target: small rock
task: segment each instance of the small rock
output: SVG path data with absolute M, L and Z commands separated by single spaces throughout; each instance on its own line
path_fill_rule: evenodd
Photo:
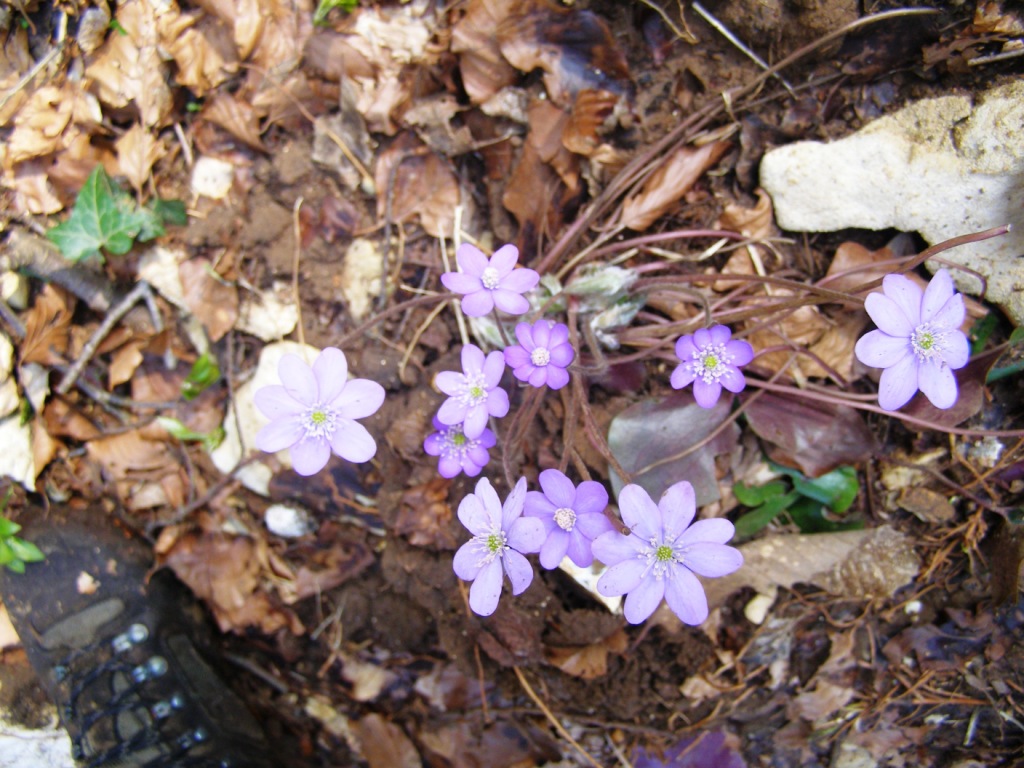
M 316 524 L 307 511 L 296 506 L 284 504 L 274 504 L 267 508 L 264 514 L 264 522 L 271 533 L 284 538 L 298 538 L 312 532 L 316 529 Z
M 201 157 L 194 164 L 191 182 L 191 189 L 194 194 L 218 200 L 226 197 L 230 191 L 234 177 L 234 166 L 230 163 L 209 157 Z
M 975 99 L 960 95 L 921 100 L 873 122 L 854 134 L 834 143 L 798 142 L 766 153 L 761 165 L 761 183 L 772 197 L 779 225 L 786 230 L 818 232 L 857 228 L 918 231 L 930 244 L 1010 223 L 1015 229 L 1006 235 L 944 251 L 942 256 L 977 272 L 987 278 L 987 299 L 1002 306 L 1018 326 L 1024 324 L 1024 270 L 1018 257 L 1024 254 L 1024 80 L 984 92 Z M 953 269 L 952 273 L 961 291 L 979 295 L 983 286 L 977 279 Z
M 925 523 L 949 523 L 955 516 L 955 510 L 950 502 L 945 496 L 929 489 L 917 486 L 912 486 L 903 489 L 898 500 L 898 505 L 903 509 L 913 514 Z

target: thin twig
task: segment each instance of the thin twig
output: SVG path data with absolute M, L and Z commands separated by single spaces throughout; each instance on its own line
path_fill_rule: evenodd
M 519 667 L 515 666 L 513 670 L 525 692 L 538 707 L 556 730 L 572 747 L 576 749 L 585 760 L 595 768 L 601 768 L 600 764 L 574 739 L 562 725 L 543 701 L 536 693 L 523 674 Z
M 292 287 L 293 297 L 295 303 L 297 316 L 297 335 L 299 344 L 305 347 L 304 330 L 301 307 L 301 298 L 299 290 L 299 276 L 301 253 L 301 229 L 300 212 L 304 199 L 300 195 L 296 200 L 293 207 L 293 229 L 295 242 L 294 246 L 293 261 Z

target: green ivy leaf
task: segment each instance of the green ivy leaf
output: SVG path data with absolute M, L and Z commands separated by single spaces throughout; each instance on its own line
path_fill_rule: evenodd
M 787 494 L 771 498 L 755 509 L 739 517 L 735 523 L 735 534 L 738 539 L 748 538 L 762 529 L 800 498 L 800 494 L 794 490 Z
M 1016 327 L 1011 333 L 1009 340 L 1009 343 L 1012 345 L 1018 344 L 1024 341 L 1024 327 Z
M 840 514 L 846 511 L 856 498 L 859 488 L 859 484 L 855 468 L 847 466 L 840 467 L 817 478 L 810 479 L 797 470 L 770 463 L 771 468 L 792 478 L 795 489 L 802 495 L 827 506 L 834 512 Z
M 756 507 L 764 503 L 771 498 L 783 495 L 786 491 L 786 483 L 776 480 L 761 486 L 749 487 L 738 481 L 733 488 L 733 492 L 739 502 L 747 507 Z
M 43 553 L 34 543 L 23 540 L 17 537 L 12 537 L 8 543 L 17 560 L 28 562 L 38 562 L 46 559 Z

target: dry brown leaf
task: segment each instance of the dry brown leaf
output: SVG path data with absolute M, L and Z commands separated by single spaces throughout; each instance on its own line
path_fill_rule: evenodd
M 604 676 L 607 672 L 607 662 L 609 653 L 623 653 L 628 646 L 629 642 L 625 632 L 621 629 L 602 641 L 581 647 L 548 647 L 546 653 L 547 660 L 567 674 L 584 679 L 592 679 Z
M 196 535 L 192 534 L 178 539 L 170 550 L 162 559 L 195 594 L 209 605 L 222 631 L 241 631 L 254 626 L 267 635 L 286 627 L 299 635 L 303 630 L 301 623 L 288 611 L 273 605 L 267 594 L 259 589 L 260 562 L 256 555 L 256 546 L 252 540 L 244 537 L 228 537 L 220 535 Z
M 12 178 L 9 173 L 6 180 L 15 192 L 15 205 L 17 210 L 37 215 L 46 215 L 58 212 L 65 206 L 56 195 L 53 186 L 49 181 L 47 173 L 50 163 L 41 159 L 34 159 L 18 164 Z
M 204 97 L 206 93 L 222 83 L 237 70 L 237 58 L 231 32 L 214 18 L 205 14 L 193 13 L 180 13 L 174 4 L 169 4 L 164 12 L 157 17 L 157 27 L 163 47 L 175 61 L 177 68 L 174 81 L 188 88 L 198 97 Z
M 205 105 L 201 113 L 201 117 L 219 126 L 241 142 L 260 151 L 265 151 L 261 136 L 259 121 L 252 105 L 228 93 L 220 92 Z
M 855 692 L 852 688 L 834 684 L 824 680 L 818 680 L 813 690 L 801 693 L 791 702 L 788 710 L 791 716 L 798 716 L 812 723 L 826 720 L 835 712 L 843 707 L 853 699 Z
M 179 274 L 181 278 L 185 302 L 189 309 L 203 324 L 213 341 L 219 340 L 233 327 L 238 315 L 239 300 L 236 287 L 222 281 L 214 271 L 209 260 L 199 258 L 186 261 L 179 266 Z
M 649 177 L 641 190 L 625 200 L 622 206 L 621 225 L 634 230 L 642 231 L 675 206 L 680 198 L 689 191 L 703 173 L 715 164 L 730 146 L 729 142 L 717 141 L 698 147 L 683 146 L 665 159 L 656 171 Z
M 16 89 L 23 75 L 30 70 L 34 62 L 28 46 L 28 31 L 20 26 L 12 26 L 6 30 L 4 42 L 0 47 L 0 126 L 5 126 L 29 97 L 30 90 L 24 88 Z
M 48 171 L 49 180 L 66 199 L 73 200 L 82 188 L 87 178 L 98 165 L 102 165 L 108 174 L 116 175 L 118 171 L 116 159 L 113 153 L 104 147 L 93 144 L 89 135 L 76 129 L 71 129 L 65 135 L 64 148 L 56 157 Z
M 854 347 L 866 325 L 867 319 L 863 313 L 858 312 L 842 313 L 827 329 L 823 335 L 809 347 L 809 351 L 816 355 L 835 372 L 848 381 L 853 378 Z M 812 377 L 825 377 L 830 375 L 813 359 L 808 357 L 802 357 L 799 365 L 806 375 Z
M 579 188 L 579 159 L 563 146 L 562 138 L 565 127 L 569 121 L 569 116 L 549 101 L 536 98 L 530 105 L 528 113 L 530 127 L 526 143 L 535 148 L 540 159 L 551 166 L 571 193 L 575 193 Z
M 485 102 L 504 87 L 512 85 L 520 75 L 501 53 L 497 38 L 498 27 L 511 11 L 517 0 L 470 0 L 465 14 L 453 29 L 450 50 L 459 55 L 460 71 L 464 87 L 472 102 L 478 104 Z
M 111 107 L 122 108 L 134 103 L 143 125 L 149 127 L 165 125 L 173 107 L 173 98 L 167 81 L 168 67 L 160 51 L 161 39 L 158 32 L 154 6 L 144 0 L 127 0 L 119 5 L 116 18 L 125 33 L 108 35 L 106 42 L 86 69 L 86 76 L 97 84 L 99 98 Z
M 454 212 L 461 199 L 458 180 L 445 162 L 410 133 L 405 133 L 379 156 L 375 170 L 375 180 L 378 193 L 377 206 L 378 216 L 383 219 L 387 210 L 389 193 L 391 197 L 391 220 L 401 222 L 418 215 L 422 228 L 433 237 L 451 237 L 454 225 Z M 392 175 L 396 163 L 400 164 Z
M 65 399 L 58 398 L 49 401 L 44 408 L 42 418 L 46 430 L 52 437 L 69 437 L 78 441 L 85 442 L 100 436 L 100 432 L 96 425 L 68 403 Z
M 41 472 L 55 456 L 60 445 L 43 427 L 42 419 L 36 418 L 32 424 L 32 445 L 33 465 L 37 474 Z
M 376 713 L 372 713 L 353 723 L 354 731 L 359 743 L 359 750 L 371 768 L 421 768 L 422 762 L 417 750 L 401 728 Z
M 449 549 L 458 545 L 449 525 L 452 518 L 452 509 L 448 501 L 450 482 L 440 477 L 435 477 L 426 483 L 406 489 L 402 494 L 395 526 L 395 533 L 407 536 L 412 544 L 418 546 L 425 546 L 437 549 Z M 422 425 L 422 415 L 417 422 Z
M 113 354 L 108 372 L 108 385 L 111 389 L 130 380 L 138 366 L 142 363 L 143 359 L 141 348 L 147 343 L 143 341 L 135 341 L 124 345 Z
M 152 166 L 165 152 L 164 146 L 152 133 L 136 123 L 118 139 L 115 144 L 120 174 L 126 177 L 136 191 L 141 192 L 150 176 Z
M 24 317 L 26 336 L 19 346 L 19 360 L 21 364 L 32 362 L 48 365 L 63 363 L 69 340 L 69 331 L 75 303 L 74 298 L 68 293 L 47 283 L 40 292 L 33 305 Z
M 99 126 L 103 119 L 101 108 L 97 100 L 83 89 L 67 85 L 63 87 L 45 86 L 34 92 L 31 97 L 14 118 L 14 129 L 5 144 L 4 162 L 7 169 L 22 161 L 55 153 L 67 146 L 71 138 L 81 133 L 72 126 L 82 126 L 88 128 Z

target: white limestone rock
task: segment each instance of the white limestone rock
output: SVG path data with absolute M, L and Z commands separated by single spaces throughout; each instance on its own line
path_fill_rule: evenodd
M 1024 325 L 1024 173 L 1024 81 L 1017 81 L 976 96 L 949 96 L 919 101 L 896 113 L 874 121 L 855 134 L 833 143 L 799 142 L 767 152 L 761 164 L 761 183 L 773 200 L 778 223 L 785 230 L 819 232 L 855 228 L 915 230 L 930 244 L 1009 223 L 1015 228 L 1007 235 L 945 251 L 943 257 L 980 273 L 987 279 L 986 299 L 1001 306 L 1017 325 Z M 961 290 L 977 295 L 982 291 L 981 281 L 957 270 L 952 272 Z

